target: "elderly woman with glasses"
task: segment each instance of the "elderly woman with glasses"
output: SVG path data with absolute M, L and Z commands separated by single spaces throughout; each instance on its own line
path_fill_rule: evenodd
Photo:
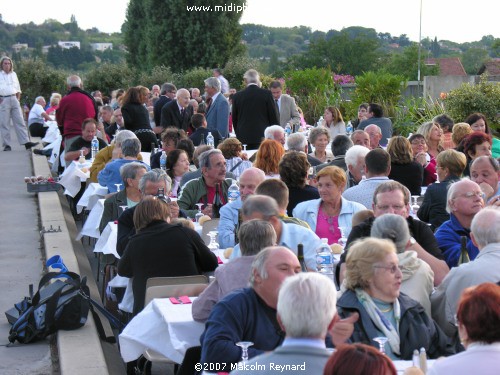
M 424 348 L 431 359 L 444 355 L 454 354 L 454 350 L 449 340 L 432 319 L 426 313 L 423 307 L 416 301 L 400 292 L 402 281 L 402 273 L 399 267 L 399 261 L 394 244 L 388 240 L 367 238 L 352 245 L 347 258 L 346 286 L 347 290 L 340 298 L 337 303 L 338 314 L 343 318 L 347 317 L 355 313 L 359 314 L 359 319 L 354 325 L 354 330 L 349 341 L 367 344 L 377 347 L 382 346 L 389 357 L 393 359 L 410 360 L 415 348 Z
M 133 219 L 136 233 L 130 240 L 118 264 L 118 274 L 127 277 L 133 277 L 132 285 L 134 297 L 133 315 L 137 314 L 143 309 L 146 289 L 146 281 L 152 277 L 168 277 L 198 275 L 204 272 L 214 271 L 217 266 L 217 258 L 208 248 L 198 234 L 193 230 L 179 224 L 170 225 L 170 211 L 169 204 L 158 196 L 145 196 L 135 208 Z
M 459 265 L 460 261 L 465 262 L 469 260 L 474 260 L 478 254 L 479 250 L 470 238 L 470 229 L 473 218 L 484 206 L 484 195 L 479 185 L 471 180 L 464 179 L 450 185 L 447 195 L 447 204 L 446 209 L 451 217 L 441 225 L 435 233 L 435 236 L 446 262 L 450 268 Z M 462 254 L 462 237 L 466 238 L 466 254 Z
M 367 209 L 362 204 L 344 199 L 342 193 L 345 187 L 347 178 L 343 169 L 335 166 L 329 166 L 322 169 L 316 176 L 318 190 L 320 198 L 299 203 L 293 210 L 293 217 L 306 221 L 314 232 L 321 238 L 327 238 L 329 244 L 337 243 L 342 236 L 340 227 L 344 228 L 344 235 L 347 239 L 352 225 L 352 217 L 356 212 Z

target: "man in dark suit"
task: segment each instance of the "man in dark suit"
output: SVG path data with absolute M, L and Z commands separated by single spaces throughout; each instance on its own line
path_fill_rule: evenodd
M 184 89 L 179 89 L 177 92 L 176 100 L 172 100 L 163 106 L 161 112 L 161 117 L 160 126 L 163 128 L 173 126 L 183 130 L 188 133 L 192 133 L 191 122 L 191 118 L 193 114 L 193 109 L 189 105 L 190 95 L 188 90 Z
M 279 117 L 279 124 L 284 128 L 288 122 L 292 126 L 292 130 L 294 124 L 299 125 L 300 123 L 300 116 L 294 99 L 290 96 L 282 93 L 282 85 L 280 81 L 273 81 L 270 86 L 270 90 L 272 94 L 278 109 Z
M 229 117 L 229 104 L 227 100 L 221 92 L 221 85 L 219 80 L 215 77 L 210 77 L 203 82 L 205 82 L 206 102 L 207 102 L 206 117 L 208 131 L 220 133 L 221 137 L 227 138 L 229 131 L 228 127 Z
M 264 131 L 266 127 L 279 123 L 275 102 L 270 91 L 265 89 L 260 88 L 261 83 L 259 74 L 256 70 L 250 69 L 243 76 L 247 86 L 244 90 L 236 93 L 233 98 L 232 115 L 233 124 L 237 137 L 243 144 L 247 144 L 248 149 L 257 149 L 259 146 L 264 135 Z
M 164 105 L 176 98 L 175 97 L 177 90 L 176 86 L 170 83 L 164 83 L 161 88 L 160 96 L 154 105 L 154 121 L 157 128 L 163 130 L 160 126 L 161 120 L 161 111 Z

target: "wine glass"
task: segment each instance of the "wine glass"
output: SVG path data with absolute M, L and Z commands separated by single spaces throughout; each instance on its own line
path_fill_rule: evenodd
M 235 344 L 240 347 L 241 347 L 242 351 L 242 355 L 241 359 L 243 363 L 246 363 L 248 360 L 248 349 L 249 347 L 254 345 L 254 343 L 249 341 L 242 341 Z
M 123 184 L 119 183 L 121 184 L 115 184 L 116 188 L 117 188 L 116 191 L 119 192 L 121 191 L 121 185 Z
M 385 344 L 388 340 L 388 338 L 387 337 L 379 336 L 381 337 L 376 337 L 372 340 L 379 344 L 379 350 L 382 354 L 386 354 L 385 349 Z
M 412 195 L 411 197 L 413 201 L 412 205 L 411 206 L 411 210 L 414 216 L 416 217 L 418 211 L 420 207 L 418 203 L 418 200 L 419 196 L 417 195 Z
M 243 145 L 243 151 L 246 152 L 247 150 L 247 144 L 243 144 L 242 147 Z
M 200 219 L 200 218 L 204 216 L 204 214 L 202 212 L 202 208 L 203 204 L 201 203 L 197 203 L 196 206 L 198 207 L 198 211 L 195 216 L 195 220 L 198 224 Z
M 81 152 L 80 153 L 79 160 L 78 160 L 80 164 L 84 164 L 86 160 L 85 158 L 83 149 L 79 151 Z
M 347 229 L 348 228 L 339 226 L 339 231 L 340 229 L 341 236 L 338 241 L 338 244 L 342 246 L 342 248 L 346 248 L 345 247 L 347 243 L 347 237 L 346 235 Z
M 207 247 L 213 252 L 219 250 L 219 245 L 216 240 L 218 233 L 218 231 L 211 231 L 206 234 L 210 237 L 210 242 L 208 246 Z
M 118 206 L 122 209 L 122 213 L 125 212 L 126 209 L 128 209 L 128 206 L 126 205 L 120 205 L 122 206 Z

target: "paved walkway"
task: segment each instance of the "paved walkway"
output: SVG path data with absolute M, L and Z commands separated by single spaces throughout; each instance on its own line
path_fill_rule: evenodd
M 35 193 L 27 193 L 24 177 L 33 175 L 32 168 L 31 155 L 24 147 L 16 143 L 16 135 L 12 132 L 12 151 L 5 152 L 0 149 L 0 298 L 0 373 L 8 375 L 13 374 L 35 374 L 40 375 L 58 373 L 53 371 L 51 360 L 49 340 L 27 345 L 16 344 L 10 347 L 6 347 L 10 326 L 7 321 L 4 312 L 10 308 L 28 294 L 28 287 L 30 283 L 34 284 L 36 289 L 43 270 L 39 222 L 38 205 Z

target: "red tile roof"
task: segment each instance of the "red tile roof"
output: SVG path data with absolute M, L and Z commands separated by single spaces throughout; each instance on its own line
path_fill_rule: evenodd
M 483 64 L 483 65 L 478 72 L 478 76 L 486 72 L 487 73 L 491 76 L 499 76 L 500 74 L 500 58 L 495 58 L 490 60 Z
M 425 64 L 428 65 L 435 65 L 439 64 L 440 70 L 440 76 L 454 75 L 455 76 L 467 76 L 467 75 L 459 57 L 454 57 L 450 58 L 432 58 L 426 59 Z

